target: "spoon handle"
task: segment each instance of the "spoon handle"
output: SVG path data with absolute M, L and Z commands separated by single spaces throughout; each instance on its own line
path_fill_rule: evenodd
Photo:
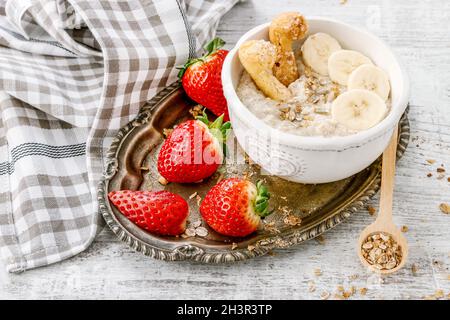
M 380 207 L 377 219 L 384 221 L 388 223 L 392 222 L 392 214 L 393 196 L 395 180 L 395 172 L 396 154 L 398 139 L 398 125 L 395 128 L 389 144 L 383 154 L 382 163 L 382 175 L 380 197 Z

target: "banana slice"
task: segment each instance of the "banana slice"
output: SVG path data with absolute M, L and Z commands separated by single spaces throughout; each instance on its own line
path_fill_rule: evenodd
M 342 85 L 347 85 L 348 79 L 350 75 L 355 69 L 364 64 L 369 64 L 373 65 L 372 61 L 364 55 L 356 51 L 350 50 L 340 50 L 335 52 L 329 57 L 328 62 L 328 68 L 330 77 L 333 81 Z
M 316 34 L 309 36 L 303 44 L 301 49 L 303 58 L 303 60 L 307 66 L 311 67 L 313 70 L 322 75 L 328 75 L 328 61 L 329 57 L 332 53 L 341 49 L 341 47 L 337 40 L 327 34 L 323 33 L 316 33 Z
M 365 89 L 373 92 L 377 94 L 385 101 L 388 99 L 390 91 L 390 85 L 388 76 L 385 71 L 380 68 L 376 66 L 364 64 L 360 66 L 351 73 L 348 80 L 348 90 L 357 89 Z
M 374 92 L 362 89 L 356 89 L 345 92 L 337 97 L 332 104 L 332 109 L 331 111 L 333 120 L 334 120 L 352 130 L 359 131 L 369 129 L 381 121 L 384 117 L 387 111 L 387 107 L 384 101 L 376 94 Z

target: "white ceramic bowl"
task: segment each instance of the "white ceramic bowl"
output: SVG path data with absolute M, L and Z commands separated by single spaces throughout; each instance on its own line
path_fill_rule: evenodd
M 243 35 L 227 56 L 223 66 L 222 75 L 223 87 L 228 106 L 233 129 L 239 143 L 252 159 L 270 174 L 276 175 L 292 181 L 304 183 L 323 183 L 335 181 L 346 178 L 357 173 L 367 167 L 380 156 L 387 146 L 393 130 L 407 107 L 409 95 L 409 83 L 407 75 L 392 51 L 377 37 L 359 28 L 337 21 L 325 18 L 309 17 L 309 34 L 320 32 L 328 33 L 337 39 L 343 48 L 357 50 L 371 58 L 375 64 L 385 70 L 389 75 L 391 86 L 392 109 L 385 119 L 375 126 L 367 130 L 348 136 L 325 137 L 319 136 L 300 136 L 280 131 L 269 126 L 250 112 L 237 96 L 235 89 L 238 85 L 243 69 L 238 57 L 238 49 L 245 41 L 253 39 L 268 39 L 268 31 L 269 23 L 257 26 Z

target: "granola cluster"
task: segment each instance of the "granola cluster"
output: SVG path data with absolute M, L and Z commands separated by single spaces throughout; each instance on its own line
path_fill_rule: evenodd
M 294 122 L 300 126 L 308 127 L 314 119 L 314 114 L 329 114 L 331 109 L 331 104 L 336 97 L 340 94 L 340 90 L 338 86 L 323 78 L 319 78 L 307 67 L 305 67 L 303 78 L 305 78 L 304 85 L 304 91 L 305 99 L 301 101 L 294 99 L 286 103 L 280 103 L 278 106 L 280 112 L 279 115 L 280 119 Z

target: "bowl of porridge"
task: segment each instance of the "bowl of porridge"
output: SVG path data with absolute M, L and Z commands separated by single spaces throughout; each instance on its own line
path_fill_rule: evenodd
M 256 27 L 244 34 L 227 56 L 222 69 L 222 82 L 234 132 L 239 143 L 253 161 L 257 163 L 269 174 L 279 176 L 291 181 L 303 183 L 324 183 L 344 179 L 366 168 L 381 155 L 407 106 L 409 94 L 409 83 L 407 75 L 395 55 L 380 39 L 364 30 L 332 19 L 314 17 L 306 18 L 297 13 L 283 13 L 270 22 Z

